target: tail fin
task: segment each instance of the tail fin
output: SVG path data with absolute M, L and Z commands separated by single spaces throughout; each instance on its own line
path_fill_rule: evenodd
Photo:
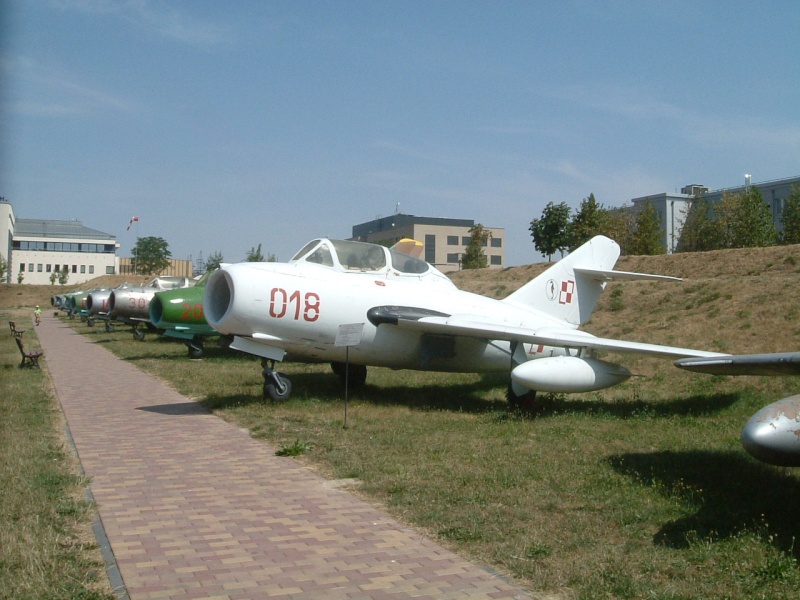
M 505 298 L 504 302 L 532 307 L 576 326 L 583 324 L 588 320 L 608 280 L 613 276 L 613 268 L 620 254 L 619 244 L 604 236 L 596 236 L 581 246 L 518 290 Z

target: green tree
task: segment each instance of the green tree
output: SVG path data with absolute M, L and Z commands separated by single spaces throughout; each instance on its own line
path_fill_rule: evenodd
M 683 224 L 677 246 L 677 252 L 693 252 L 713 250 L 724 248 L 726 243 L 726 234 L 724 224 L 717 216 L 713 205 L 705 196 L 700 195 L 691 201 L 686 210 Z
M 602 210 L 601 227 L 602 234 L 612 239 L 619 244 L 622 255 L 632 254 L 633 238 L 636 224 L 634 214 L 630 209 L 622 208 L 611 208 Z
M 55 285 L 56 280 L 58 279 L 59 273 L 54 271 L 55 272 L 52 272 L 49 278 L 50 283 L 51 285 Z
M 542 254 L 548 256 L 548 261 L 552 260 L 552 255 L 558 251 L 563 256 L 564 250 L 569 248 L 571 244 L 570 207 L 563 202 L 556 206 L 551 202 L 545 207 L 541 218 L 532 220 L 529 228 L 536 250 Z
M 726 234 L 726 240 L 725 247 L 734 248 L 761 247 L 774 245 L 779 237 L 773 222 L 770 209 L 764 201 L 757 187 L 752 187 L 748 190 L 733 194 L 723 194 L 718 211 L 719 217 L 723 222 Z
M 573 250 L 597 235 L 601 234 L 603 229 L 604 215 L 604 211 L 602 205 L 598 204 L 592 192 L 589 197 L 584 199 L 581 203 L 578 211 L 574 216 L 571 223 L 571 242 L 570 249 Z
M 790 196 L 786 199 L 784 208 L 781 213 L 781 221 L 783 229 L 782 240 L 784 244 L 796 244 L 800 243 L 800 185 L 793 184 Z
M 209 271 L 218 269 L 224 260 L 222 253 L 220 251 L 216 251 L 211 254 L 205 262 L 205 270 Z
M 65 268 L 58 272 L 58 281 L 60 285 L 66 285 L 68 281 L 69 277 L 69 269 Z
M 491 232 L 480 224 L 477 224 L 469 230 L 470 236 L 470 241 L 462 258 L 462 269 L 473 269 L 486 268 L 488 265 L 488 261 L 483 249 L 487 245 L 488 240 L 491 236 Z
M 641 255 L 656 255 L 665 253 L 665 248 L 662 238 L 662 225 L 655 207 L 648 199 L 643 209 L 639 211 L 635 218 L 635 226 L 631 242 L 630 254 Z
M 170 264 L 171 253 L 168 248 L 168 244 L 162 237 L 152 237 L 137 238 L 137 242 L 132 252 L 136 272 L 144 275 L 158 274 L 165 270 Z
M 265 259 L 262 253 L 261 248 L 261 244 L 259 244 L 257 248 L 253 247 L 247 254 L 246 259 L 247 262 L 265 262 Z
M 0 282 L 7 282 L 9 275 L 8 269 L 10 268 L 8 263 L 2 254 L 0 254 Z

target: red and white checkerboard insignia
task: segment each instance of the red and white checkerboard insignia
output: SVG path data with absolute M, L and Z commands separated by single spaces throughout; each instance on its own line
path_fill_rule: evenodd
M 559 304 L 569 304 L 572 302 L 574 294 L 575 284 L 574 280 L 561 281 L 561 290 L 559 296 Z

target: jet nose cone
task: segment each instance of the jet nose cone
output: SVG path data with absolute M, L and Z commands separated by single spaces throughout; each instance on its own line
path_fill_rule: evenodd
M 780 466 L 800 466 L 800 395 L 795 395 L 778 401 L 760 410 L 749 420 L 743 429 L 741 436 L 741 441 L 746 451 L 755 458 L 769 464 Z

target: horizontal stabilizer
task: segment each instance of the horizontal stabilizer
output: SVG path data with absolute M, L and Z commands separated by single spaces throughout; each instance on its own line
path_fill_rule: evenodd
M 575 267 L 573 270 L 577 274 L 581 274 L 598 281 L 625 280 L 659 280 L 682 281 L 682 279 L 677 277 L 660 275 L 621 271 L 596 269 Z

